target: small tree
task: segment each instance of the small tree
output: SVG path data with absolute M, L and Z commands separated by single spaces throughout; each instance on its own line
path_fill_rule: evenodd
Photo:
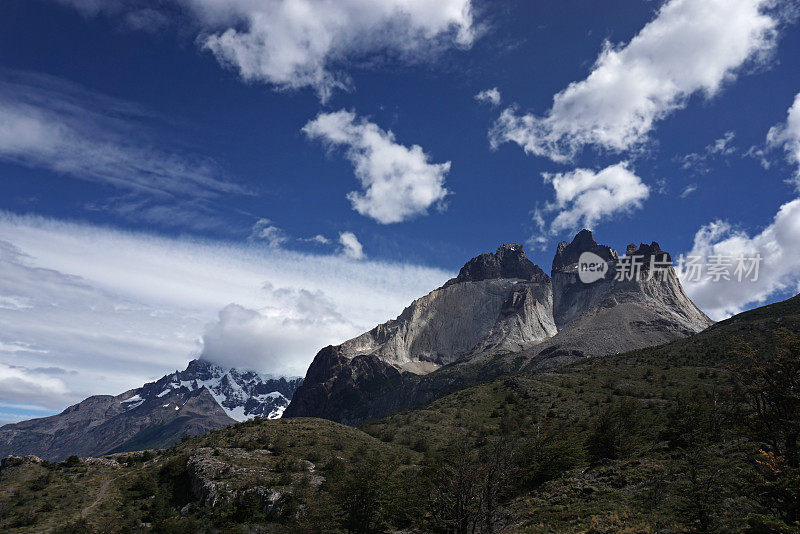
M 752 349 L 746 348 L 747 363 L 733 368 L 734 375 L 741 387 L 740 398 L 750 409 L 749 416 L 745 422 L 752 436 L 762 443 L 777 456 L 783 457 L 787 465 L 792 468 L 800 468 L 800 456 L 798 446 L 800 435 L 800 342 L 794 334 L 783 333 L 781 337 L 786 345 L 778 350 L 772 359 L 759 358 Z
M 585 445 L 590 461 L 597 462 L 603 459 L 617 459 L 625 456 L 630 453 L 634 445 L 634 440 L 638 431 L 639 425 L 635 415 L 636 409 L 635 402 L 629 399 L 625 399 L 605 409 L 599 416 L 592 431 L 588 437 Z
M 479 532 L 494 532 L 501 505 L 510 490 L 517 468 L 514 462 L 516 445 L 506 437 L 496 437 L 488 441 L 485 447 L 478 450 L 466 439 L 460 441 L 448 451 L 432 460 L 432 464 L 428 466 L 430 517 L 430 530 L 455 534 L 465 534 Z
M 514 447 L 508 440 L 501 438 L 495 438 L 481 454 L 479 458 L 483 473 L 480 497 L 481 504 L 479 512 L 481 521 L 484 527 L 484 531 L 489 533 L 494 532 L 494 526 L 497 519 L 498 506 L 509 490 L 510 482 L 516 471 L 514 460 L 515 452 Z
M 728 485 L 726 482 L 722 462 L 714 451 L 704 445 L 697 444 L 689 448 L 682 449 L 676 466 L 677 482 L 676 493 L 678 497 L 677 507 L 678 515 L 691 527 L 700 532 L 709 532 L 714 529 L 721 514 L 722 505 Z
M 364 533 L 381 532 L 388 529 L 390 521 L 388 510 L 392 495 L 391 475 L 394 470 L 395 466 L 386 462 L 376 455 L 370 455 L 361 459 L 359 463 L 352 469 L 343 469 L 340 473 L 338 479 L 333 482 L 330 492 L 334 501 L 341 512 L 341 523 L 348 533 Z
M 474 452 L 465 439 L 438 458 L 433 460 L 434 464 L 429 466 L 430 490 L 430 506 L 431 526 L 434 531 L 457 534 L 467 534 L 473 530 L 478 522 L 481 500 L 481 492 L 480 485 L 483 474 L 473 457 Z
M 742 424 L 746 432 L 754 439 L 761 449 L 755 460 L 755 467 L 761 481 L 761 500 L 765 507 L 782 519 L 786 524 L 795 526 L 800 519 L 800 452 L 798 442 L 800 438 L 800 340 L 796 334 L 784 331 L 779 334 L 780 345 L 772 355 L 759 356 L 757 352 L 747 346 L 742 350 L 748 362 L 731 368 L 739 386 L 738 399 L 746 409 Z

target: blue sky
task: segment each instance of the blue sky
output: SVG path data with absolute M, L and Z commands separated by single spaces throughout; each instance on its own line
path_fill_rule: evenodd
M 601 241 L 622 250 L 630 242 L 656 241 L 672 253 L 763 253 L 762 281 L 751 285 L 685 283 L 690 296 L 714 318 L 793 295 L 800 284 L 800 173 L 800 69 L 796 1 L 725 0 L 619 1 L 499 2 L 444 0 L 439 3 L 349 0 L 331 4 L 309 0 L 236 0 L 222 5 L 210 0 L 7 0 L 0 5 L 0 240 L 6 282 L 0 289 L 0 421 L 52 411 L 91 393 L 116 393 L 181 366 L 198 352 L 230 364 L 300 375 L 317 350 L 398 314 L 409 300 L 439 285 L 469 258 L 506 242 L 524 242 L 531 258 L 548 271 L 556 244 L 588 225 Z

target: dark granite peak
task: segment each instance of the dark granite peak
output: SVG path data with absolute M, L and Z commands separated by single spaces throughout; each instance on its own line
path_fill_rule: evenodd
M 601 245 L 596 242 L 591 231 L 583 228 L 574 238 L 571 243 L 563 241 L 558 245 L 556 254 L 553 261 L 552 270 L 554 273 L 577 263 L 581 254 L 585 252 L 591 252 L 599 256 L 607 261 L 618 261 L 618 255 L 616 251 L 610 247 L 605 245 Z
M 495 253 L 482 254 L 472 259 L 462 267 L 457 277 L 447 282 L 445 286 L 463 282 L 505 278 L 510 279 L 520 279 L 533 282 L 548 283 L 549 278 L 544 271 L 528 259 L 525 254 L 523 245 L 514 243 L 508 243 L 500 246 Z
M 640 256 L 645 257 L 656 256 L 657 259 L 661 261 L 667 261 L 671 260 L 669 253 L 663 251 L 658 243 L 654 241 L 650 244 L 642 243 L 637 247 L 634 243 L 627 246 L 626 255 L 627 257 L 636 256 Z

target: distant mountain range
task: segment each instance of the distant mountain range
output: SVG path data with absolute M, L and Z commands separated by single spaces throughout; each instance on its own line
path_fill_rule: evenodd
M 704 330 L 714 323 L 687 297 L 670 263 L 670 256 L 655 243 L 628 246 L 623 260 L 613 248 L 596 243 L 591 232 L 583 229 L 570 243 L 561 242 L 555 255 L 550 276 L 526 257 L 522 244 L 504 244 L 494 253 L 478 255 L 463 266 L 457 277 L 408 306 L 400 316 L 338 346 L 324 347 L 316 356 L 284 416 L 289 417 L 319 417 L 354 425 L 396 411 L 422 406 L 441 395 L 505 374 L 528 368 L 555 366 L 587 357 L 614 354 L 673 341 Z M 586 252 L 602 267 L 603 276 L 587 284 L 580 279 L 579 261 Z M 618 269 L 634 259 L 637 268 L 617 278 Z
M 572 240 L 558 245 L 549 276 L 527 258 L 521 244 L 504 244 L 495 253 L 481 254 L 465 264 L 456 277 L 408 306 L 400 316 L 338 346 L 324 347 L 315 357 L 304 379 L 278 379 L 194 359 L 186 369 L 117 396 L 93 396 L 55 416 L 0 427 L 0 456 L 33 454 L 49 460 L 74 455 L 89 456 L 169 446 L 185 435 L 197 435 L 251 418 L 316 417 L 354 425 L 398 411 L 422 406 L 443 395 L 508 374 L 557 366 L 589 357 L 614 354 L 670 342 L 700 332 L 714 323 L 689 300 L 670 264 L 670 256 L 655 243 L 628 246 L 623 258 L 609 246 L 598 244 L 589 230 L 583 230 Z M 616 277 L 619 268 L 634 259 L 640 270 L 628 277 Z M 590 258 L 600 274 L 587 282 L 581 261 Z
M 32 454 L 47 460 L 59 460 L 71 455 L 96 456 L 117 452 L 166 447 L 181 439 L 184 435 L 198 435 L 252 418 L 276 419 L 281 416 L 302 379 L 273 378 L 253 372 L 223 367 L 201 359 L 191 361 L 185 370 L 167 375 L 158 380 L 116 396 L 100 395 L 90 397 L 57 415 L 6 425 L 0 428 L 0 457 L 12 454 Z

